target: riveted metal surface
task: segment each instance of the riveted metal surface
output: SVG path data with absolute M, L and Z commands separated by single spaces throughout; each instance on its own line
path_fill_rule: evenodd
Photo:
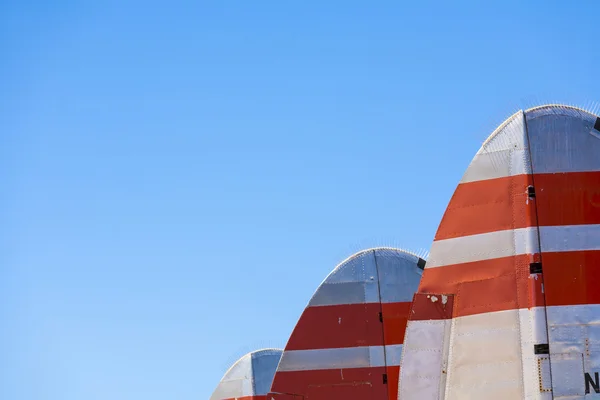
M 376 400 L 396 399 L 402 344 L 410 303 L 421 276 L 423 260 L 415 255 L 397 249 L 377 248 L 363 251 L 352 256 L 337 266 L 320 285 L 301 316 L 287 344 L 277 370 L 269 396 L 277 400 L 284 395 L 293 395 L 314 400 L 343 398 L 348 400 L 369 398 Z
M 526 112 L 527 126 L 531 150 L 531 158 L 534 174 L 555 173 L 564 173 L 600 171 L 600 162 L 598 162 L 598 154 L 600 154 L 600 139 L 590 134 L 594 126 L 597 117 L 577 108 L 561 106 L 544 106 Z
M 381 301 L 383 303 L 410 302 L 414 293 L 414 288 L 418 287 L 422 275 L 422 271 L 418 266 L 418 257 L 410 254 L 400 256 L 397 252 L 385 251 L 375 253 L 376 262 L 379 278 L 379 282 Z
M 555 399 L 566 398 L 583 398 L 586 394 L 584 374 L 583 357 L 582 353 L 571 352 L 567 353 L 550 354 L 551 364 L 551 374 L 557 377 L 553 380 L 552 391 Z

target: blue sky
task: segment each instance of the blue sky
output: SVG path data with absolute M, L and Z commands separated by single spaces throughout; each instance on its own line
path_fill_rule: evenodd
M 0 4 L 0 175 L 0 398 L 14 400 L 207 399 L 228 366 L 244 353 L 259 347 L 284 346 L 296 320 L 318 284 L 338 262 L 361 248 L 388 245 L 427 250 L 455 185 L 485 137 L 515 110 L 545 102 L 565 102 L 586 107 L 600 99 L 598 24 L 599 3 L 594 1 L 566 2 L 547 1 L 505 1 L 496 6 L 458 2 L 253 1 L 243 2 L 53 1 L 5 1 Z

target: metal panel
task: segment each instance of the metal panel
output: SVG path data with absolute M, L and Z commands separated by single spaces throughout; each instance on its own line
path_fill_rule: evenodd
M 416 288 L 417 288 L 421 278 L 422 270 L 417 266 L 419 259 L 418 257 L 410 254 L 403 254 L 396 251 L 380 251 L 375 254 L 378 273 L 381 302 L 386 303 L 410 302 Z
M 526 111 L 527 126 L 531 150 L 531 157 L 534 174 L 551 173 L 564 173 L 600 171 L 600 164 L 597 157 L 600 152 L 600 139 L 590 134 L 592 130 L 597 117 L 591 114 L 573 107 L 561 106 L 545 106 Z
M 552 387 L 554 399 L 567 398 L 573 398 L 574 395 L 581 399 L 585 394 L 585 388 L 583 362 L 583 353 L 550 354 L 551 362 L 551 374 L 559 379 L 554 379 Z
M 422 293 L 417 293 L 414 297 L 406 333 L 406 338 L 414 338 L 405 344 L 401 363 L 398 398 L 406 400 L 433 400 L 443 396 L 447 373 L 447 364 L 449 336 L 454 299 L 453 295 Z
M 277 366 L 280 361 L 282 354 L 282 350 L 268 349 L 251 353 L 252 359 L 253 387 L 255 395 L 263 395 L 269 392 Z

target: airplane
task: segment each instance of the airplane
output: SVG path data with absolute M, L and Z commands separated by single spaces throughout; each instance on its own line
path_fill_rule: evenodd
M 484 143 L 471 162 L 459 183 L 440 223 L 417 291 L 412 302 L 402 356 L 398 400 L 503 399 L 587 399 L 600 397 L 600 118 L 590 112 L 571 106 L 550 104 L 517 112 L 500 125 Z
M 318 287 L 298 321 L 286 345 L 274 376 L 267 400 L 312 400 L 352 399 L 392 400 L 397 398 L 397 393 L 400 359 L 410 303 L 418 287 L 425 260 L 414 254 L 391 248 L 374 248 L 365 250 L 353 255 L 338 265 Z
M 231 368 L 226 372 L 211 396 L 209 400 L 265 400 L 273 379 L 274 374 L 281 357 L 282 350 L 278 349 L 262 349 L 248 353 L 235 362 Z

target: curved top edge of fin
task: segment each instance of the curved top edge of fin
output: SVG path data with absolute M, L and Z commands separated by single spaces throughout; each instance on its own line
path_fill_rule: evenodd
M 482 149 L 516 118 L 521 115 L 523 115 L 529 120 L 537 118 L 542 116 L 554 114 L 565 115 L 579 117 L 586 116 L 590 118 L 598 118 L 598 116 L 589 111 L 579 107 L 565 104 L 551 103 L 528 108 L 530 109 L 520 110 L 511 115 L 505 120 L 486 138 L 481 147 Z
M 407 250 L 391 247 L 387 247 L 381 246 L 383 247 L 375 247 L 362 250 L 355 253 L 351 255 L 336 265 L 332 271 L 332 272 L 338 269 L 353 259 L 361 256 L 366 253 L 371 252 L 384 252 L 386 251 L 399 253 L 402 255 L 413 257 L 417 259 L 423 259 L 415 253 Z
M 414 261 L 418 266 L 420 270 L 423 270 L 426 262 L 423 258 L 419 256 L 415 253 L 402 249 L 391 247 L 387 247 L 383 246 L 379 247 L 368 248 L 355 253 L 345 259 L 336 265 L 319 285 L 317 289 L 323 285 L 332 276 L 341 268 L 345 265 L 349 263 L 353 260 L 366 254 L 372 252 L 375 254 L 388 252 L 397 254 L 408 260 Z
M 566 111 L 566 115 L 573 115 L 573 112 L 587 114 L 591 116 L 598 117 L 598 116 L 591 112 L 580 107 L 564 104 L 552 103 L 533 107 L 525 110 L 525 114 L 535 113 L 539 113 L 541 117 L 541 115 L 556 114 L 556 112 L 551 112 L 558 110 Z
M 519 110 L 503 121 L 486 139 L 483 143 L 481 147 L 482 149 L 485 148 L 488 143 L 505 128 L 509 124 L 516 118 L 519 116 L 524 114 L 524 110 Z
M 421 276 L 426 262 L 426 260 L 414 253 L 401 249 L 390 247 L 374 247 L 357 252 L 344 260 L 335 266 L 320 283 L 309 301 L 307 306 L 328 305 L 338 304 L 333 302 L 333 298 L 326 287 L 332 284 L 347 283 L 370 282 L 379 274 L 372 268 L 377 268 L 375 259 L 381 257 L 390 256 L 404 262 L 406 266 L 413 265 L 415 274 Z M 364 257 L 371 257 L 372 254 L 373 260 L 364 266 L 361 273 L 365 275 L 361 279 L 360 275 L 352 275 L 353 264 Z M 337 291 L 336 300 L 342 301 L 339 304 L 350 304 L 345 301 L 355 302 L 358 298 L 354 296 L 361 291 L 356 288 L 355 292 L 343 292 L 345 300 L 337 299 L 342 292 Z M 367 301 L 367 294 L 370 295 L 368 302 L 375 300 L 376 292 L 368 291 L 364 291 L 364 301 Z M 351 275 L 345 275 L 348 271 Z M 346 270 L 347 266 L 351 270 Z

